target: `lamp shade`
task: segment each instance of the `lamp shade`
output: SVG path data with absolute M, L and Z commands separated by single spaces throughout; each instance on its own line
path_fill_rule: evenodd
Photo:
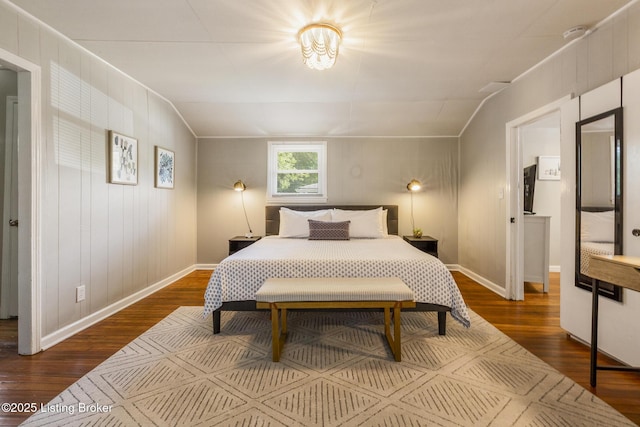
M 238 181 L 234 183 L 234 190 L 240 192 L 245 191 L 246 189 L 246 185 L 240 180 L 238 180 Z
M 417 191 L 421 189 L 421 182 L 415 179 L 412 179 L 407 185 L 407 189 L 410 191 Z
M 300 30 L 298 37 L 301 45 L 303 61 L 309 68 L 317 70 L 324 70 L 332 67 L 335 63 L 337 56 L 342 35 L 339 29 L 331 25 L 322 23 L 315 23 L 307 26 Z

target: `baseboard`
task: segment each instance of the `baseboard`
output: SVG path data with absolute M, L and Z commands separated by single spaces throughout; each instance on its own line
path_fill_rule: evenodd
M 506 290 L 502 287 L 479 275 L 463 267 L 460 267 L 460 272 L 465 275 L 497 294 L 502 297 L 506 299 Z
M 196 264 L 195 267 L 196 270 L 213 270 L 220 264 Z
M 553 265 L 549 266 L 549 272 L 552 273 L 559 273 L 561 272 L 561 268 L 560 265 Z
M 144 289 L 81 319 L 41 338 L 41 349 L 45 350 L 104 319 L 144 298 L 169 285 L 197 269 L 196 264 L 189 267 L 149 286 Z

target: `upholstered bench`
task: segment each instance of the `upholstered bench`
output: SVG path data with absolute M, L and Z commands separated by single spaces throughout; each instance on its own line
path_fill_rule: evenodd
M 396 361 L 401 361 L 401 322 L 400 314 L 402 308 L 415 307 L 414 295 L 411 289 L 399 278 L 271 278 L 266 280 L 256 293 L 256 309 L 271 309 L 273 362 L 279 361 L 287 331 L 287 309 L 384 309 L 385 334 Z M 391 336 L 391 309 L 393 309 L 394 332 Z

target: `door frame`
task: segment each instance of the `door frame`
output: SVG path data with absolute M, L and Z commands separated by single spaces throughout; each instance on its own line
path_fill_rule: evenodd
M 39 203 L 41 192 L 41 140 L 41 97 L 41 67 L 10 52 L 0 48 L 0 58 L 3 62 L 11 65 L 18 75 L 18 195 L 18 208 L 20 223 L 18 230 L 18 297 L 19 303 L 18 314 L 18 353 L 26 355 L 35 354 L 41 350 L 41 256 L 40 252 L 41 228 L 41 216 Z
M 524 300 L 524 227 L 522 203 L 522 173 L 523 169 L 521 127 L 551 113 L 559 111 L 564 104 L 572 99 L 573 95 L 567 95 L 520 117 L 511 121 L 506 124 L 506 145 L 505 149 L 506 155 L 506 196 L 509 203 L 505 203 L 506 209 L 506 229 L 505 290 L 505 298 L 512 300 Z M 513 224 L 511 218 L 515 219 Z

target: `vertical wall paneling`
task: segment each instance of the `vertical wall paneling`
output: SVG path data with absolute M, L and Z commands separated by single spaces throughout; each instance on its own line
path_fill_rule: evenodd
M 91 60 L 86 57 L 81 57 L 80 81 L 81 89 L 81 96 L 80 127 L 81 131 L 80 166 L 80 197 L 81 201 L 80 212 L 80 285 L 85 285 L 85 301 L 79 304 L 81 310 L 78 317 L 85 315 L 90 312 L 90 302 L 92 298 L 92 289 L 86 285 L 91 283 L 91 253 L 90 249 L 91 239 L 91 182 L 92 174 L 91 170 L 92 162 L 91 150 L 92 146 L 91 136 L 92 132 L 91 123 L 91 90 L 90 85 L 92 73 Z
M 195 171 L 195 138 L 179 116 L 166 101 L 67 39 L 43 26 L 34 18 L 0 1 L 0 48 L 27 59 L 41 67 L 42 111 L 41 171 L 40 176 L 41 194 L 37 204 L 42 213 L 40 235 L 33 236 L 40 242 L 41 264 L 41 282 L 36 285 L 41 291 L 42 342 L 45 348 L 97 318 L 103 309 L 114 310 L 140 291 L 147 291 L 163 284 L 166 279 L 191 268 L 196 263 L 196 173 L 181 175 L 176 189 L 159 196 L 153 180 L 153 145 L 162 145 L 174 150 L 184 170 Z M 135 186 L 108 184 L 107 132 L 111 128 L 139 140 L 139 183 Z M 80 284 L 86 286 L 86 300 L 76 304 L 75 291 Z
M 60 323 L 69 324 L 80 315 L 80 305 L 76 304 L 75 288 L 81 284 L 81 264 L 77 261 L 81 259 L 81 215 L 82 211 L 81 198 L 81 173 L 82 134 L 85 126 L 82 122 L 81 57 L 78 51 L 63 41 L 59 46 L 59 62 L 55 65 L 57 72 L 57 134 L 55 138 L 55 155 L 58 174 L 58 203 L 59 207 L 58 224 L 58 243 L 59 259 L 58 274 Z
M 90 59 L 91 69 L 89 84 L 90 88 L 90 153 L 91 157 L 90 178 L 90 215 L 89 228 L 90 240 L 88 249 L 90 254 L 89 258 L 90 278 L 87 294 L 91 313 L 108 306 L 109 302 L 108 289 L 108 257 L 109 251 L 104 249 L 109 247 L 108 242 L 108 186 L 107 181 L 108 171 L 107 167 L 108 157 L 107 153 L 108 103 L 108 68 L 96 59 Z
M 616 79 L 621 75 L 640 67 L 640 38 L 636 37 L 640 32 L 640 3 L 636 3 L 598 27 L 596 31 L 572 43 L 568 47 L 513 81 L 509 87 L 487 100 L 460 136 L 460 173 L 459 222 L 460 226 L 459 245 L 459 263 L 466 269 L 475 273 L 490 283 L 504 288 L 506 273 L 506 245 L 503 237 L 507 215 L 494 203 L 486 203 L 486 200 L 495 200 L 494 189 L 505 185 L 506 173 L 503 161 L 505 157 L 504 134 L 503 129 L 505 124 L 540 107 L 570 94 L 578 96 Z
M 42 78 L 42 141 L 44 145 L 42 149 L 42 164 L 44 169 L 42 175 L 42 189 L 43 205 L 47 207 L 47 214 L 42 217 L 42 252 L 48 254 L 42 261 L 42 273 L 43 289 L 42 295 L 43 313 L 43 335 L 55 331 L 59 324 L 59 253 L 59 191 L 58 162 L 56 148 L 58 144 L 59 98 L 59 69 L 57 65 L 59 61 L 59 40 L 49 36 L 48 32 L 40 31 Z

